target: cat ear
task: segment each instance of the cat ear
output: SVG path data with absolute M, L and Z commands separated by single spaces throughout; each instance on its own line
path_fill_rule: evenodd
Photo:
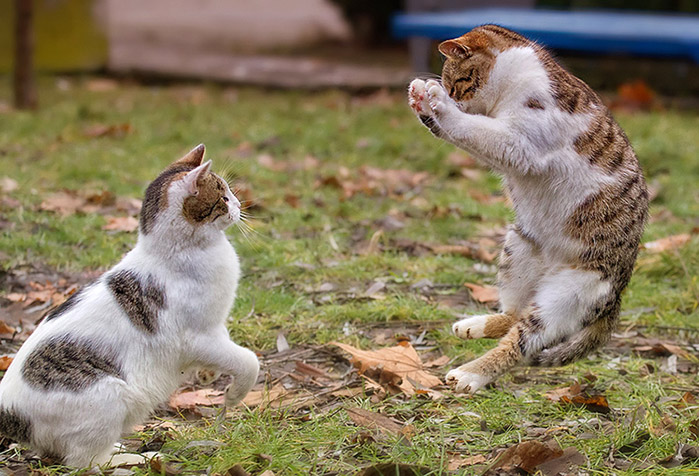
M 187 154 L 175 162 L 177 164 L 181 164 L 188 165 L 194 167 L 201 165 L 204 156 L 205 150 L 205 144 L 199 144 Z
M 448 40 L 441 43 L 438 48 L 441 53 L 448 58 L 457 59 L 464 59 L 468 58 L 473 55 L 471 49 L 467 46 L 462 44 L 455 40 Z
M 210 160 L 197 167 L 191 171 L 187 173 L 183 180 L 187 191 L 190 195 L 197 195 L 199 191 L 199 186 L 201 183 L 201 179 L 206 176 L 209 172 L 211 167 L 212 161 Z

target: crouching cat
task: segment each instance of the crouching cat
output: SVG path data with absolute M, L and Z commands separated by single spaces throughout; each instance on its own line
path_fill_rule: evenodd
M 147 188 L 141 211 L 138 244 L 113 268 L 49 313 L 20 349 L 0 384 L 0 434 L 27 444 L 40 454 L 74 467 L 108 463 L 120 436 L 145 419 L 158 404 L 166 400 L 191 370 L 203 367 L 233 375 L 233 382 L 226 391 L 226 405 L 235 405 L 247 394 L 258 378 L 259 364 L 255 354 L 231 341 L 226 326 L 227 316 L 233 304 L 240 274 L 239 260 L 223 230 L 240 219 L 240 204 L 223 179 L 211 172 L 211 160 L 202 164 L 205 148 L 202 144 L 165 169 Z
M 501 313 L 469 317 L 454 324 L 454 334 L 465 339 L 485 337 L 502 338 L 497 346 L 479 358 L 447 373 L 447 380 L 457 391 L 474 392 L 520 361 L 536 365 L 562 365 L 582 357 L 608 340 L 618 319 L 622 292 L 630 280 L 648 209 L 648 195 L 641 168 L 626 136 L 602 102 L 586 84 L 563 69 L 544 49 L 517 33 L 495 25 L 483 25 L 458 38 L 440 43 L 439 50 L 446 57 L 440 81 L 415 79 L 409 87 L 409 104 L 420 120 L 437 137 L 465 150 L 501 175 L 517 216 L 507 235 L 498 266 Z

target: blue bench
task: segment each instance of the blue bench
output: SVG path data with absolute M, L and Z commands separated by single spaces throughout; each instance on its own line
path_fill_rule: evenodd
M 597 10 L 579 11 L 500 8 L 488 8 L 446 12 L 399 13 L 392 18 L 392 32 L 395 38 L 420 38 L 428 40 L 443 40 L 460 36 L 476 26 L 492 23 L 512 29 L 550 48 L 595 53 L 626 54 L 644 56 L 681 58 L 690 58 L 699 64 L 699 15 L 664 14 Z M 425 47 L 417 51 L 411 51 L 414 65 L 426 65 L 427 58 L 418 58 L 415 54 L 424 55 Z

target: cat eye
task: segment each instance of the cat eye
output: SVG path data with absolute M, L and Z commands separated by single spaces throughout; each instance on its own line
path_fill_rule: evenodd
M 227 203 L 229 202 L 229 198 L 227 196 L 223 196 L 221 197 L 223 201 Z

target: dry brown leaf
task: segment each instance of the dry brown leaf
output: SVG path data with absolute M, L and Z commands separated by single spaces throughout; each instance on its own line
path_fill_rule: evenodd
M 579 474 L 578 467 L 583 466 L 587 463 L 587 457 L 574 447 L 569 447 L 564 449 L 562 455 L 556 458 L 547 461 L 537 466 L 537 471 L 541 472 L 544 476 L 554 476 Z
M 72 192 L 58 192 L 48 197 L 40 204 L 39 209 L 43 211 L 49 211 L 58 213 L 62 215 L 68 215 L 76 213 L 80 207 L 82 207 L 85 203 L 85 199 L 78 196 Z
M 497 287 L 487 285 L 483 286 L 477 284 L 471 283 L 466 283 L 463 285 L 470 289 L 473 297 L 476 301 L 483 303 L 496 303 L 499 299 L 499 293 Z
M 249 407 L 258 407 L 256 406 L 266 407 L 270 405 L 271 403 L 279 401 L 288 393 L 286 389 L 280 383 L 270 388 L 265 388 L 261 390 L 254 390 L 249 392 L 243 400 L 242 402 Z
M 464 456 L 460 454 L 456 454 L 451 456 L 447 465 L 447 469 L 450 471 L 455 471 L 461 468 L 481 464 L 486 462 L 487 458 L 483 455 L 479 454 L 467 456 Z
M 655 437 L 660 437 L 666 434 L 674 432 L 677 428 L 676 424 L 668 414 L 663 414 L 661 420 L 657 425 L 649 424 L 649 430 Z
M 134 232 L 138 229 L 139 223 L 138 219 L 131 216 L 119 217 L 115 217 L 111 216 L 107 218 L 107 223 L 101 227 L 102 229 L 108 231 Z
M 633 347 L 633 351 L 643 353 L 648 352 L 656 356 L 667 356 L 673 354 L 684 359 L 691 359 L 691 354 L 677 345 L 665 342 L 658 341 L 654 342 L 652 340 L 650 344 L 637 346 Z
M 251 476 L 240 464 L 236 464 L 236 465 L 228 469 L 224 474 L 224 476 Z
M 9 193 L 15 191 L 19 186 L 16 180 L 6 176 L 2 176 L 4 177 L 0 177 L 0 191 L 4 193 Z
M 6 323 L 4 321 L 0 320 L 0 335 L 12 335 L 16 332 L 15 328 L 10 326 Z
M 114 124 L 110 125 L 104 124 L 97 124 L 87 127 L 83 130 L 83 134 L 87 137 L 92 138 L 110 137 L 121 138 L 125 136 L 133 131 L 133 126 L 129 123 L 124 123 L 120 124 Z
M 27 298 L 27 297 L 26 293 L 9 293 L 4 297 L 8 300 L 12 302 L 24 302 Z
M 433 475 L 437 473 L 435 470 L 430 468 L 408 464 L 390 463 L 380 463 L 364 468 L 353 476 L 424 476 Z
M 366 374 L 371 378 L 378 378 L 379 382 L 389 387 L 396 387 L 406 394 L 411 395 L 415 392 L 416 384 L 426 388 L 431 388 L 441 384 L 440 379 L 424 370 L 424 367 L 418 354 L 409 342 L 405 341 L 396 346 L 372 351 L 365 351 L 346 344 L 336 342 L 332 343 L 352 355 L 352 362 L 360 374 Z
M 555 441 L 551 441 L 544 443 L 534 440 L 524 441 L 509 448 L 502 453 L 483 475 L 490 476 L 501 474 L 500 470 L 521 470 L 529 474 L 534 473 L 537 466 L 555 458 L 562 456 L 563 452 L 560 447 Z
M 118 89 L 119 85 L 118 81 L 112 79 L 104 78 L 92 78 L 86 82 L 86 90 L 93 92 L 101 92 L 112 91 Z
M 634 81 L 624 83 L 619 86 L 618 91 L 620 106 L 632 109 L 646 109 L 652 105 L 655 98 L 655 93 L 648 85 L 645 81 L 639 79 Z
M 0 371 L 4 371 L 8 369 L 13 360 L 13 357 L 9 356 L 1 356 L 0 359 Z
M 404 436 L 408 438 L 414 434 L 414 426 L 401 424 L 386 415 L 359 408 L 346 408 L 346 412 L 350 418 L 357 426 L 361 426 L 373 430 L 378 430 L 385 434 L 400 435 Z
M 604 395 L 588 392 L 588 385 L 580 385 L 577 381 L 572 386 L 551 390 L 545 393 L 546 397 L 555 402 L 560 402 L 577 406 L 581 406 L 590 411 L 607 414 L 611 411 L 607 400 Z
M 654 253 L 658 253 L 679 248 L 687 244 L 691 239 L 691 235 L 686 233 L 684 234 L 673 235 L 642 244 L 644 249 Z
M 142 204 L 142 200 L 130 197 L 116 197 L 115 202 L 116 209 L 131 216 L 137 216 L 141 210 Z
M 446 365 L 451 361 L 450 357 L 446 355 L 442 355 L 442 356 L 424 363 L 424 367 L 427 368 L 438 368 L 442 367 Z
M 169 404 L 173 409 L 180 410 L 194 409 L 197 406 L 214 406 L 223 404 L 225 400 L 224 392 L 209 388 L 197 390 L 180 392 L 173 394 L 170 399 Z

